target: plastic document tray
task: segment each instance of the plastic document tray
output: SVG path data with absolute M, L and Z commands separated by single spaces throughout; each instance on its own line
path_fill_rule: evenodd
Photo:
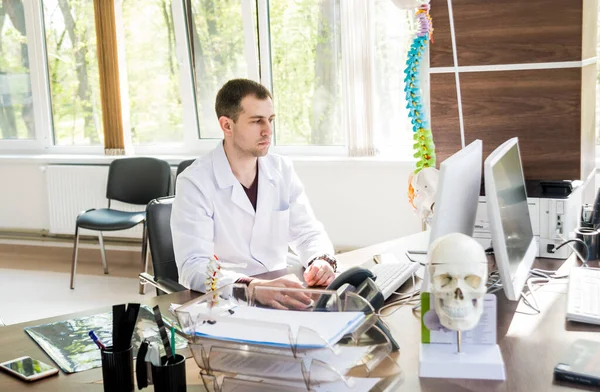
M 328 390 L 339 384 L 353 391 L 355 386 L 365 391 L 371 389 L 374 379 L 352 377 L 348 374 L 359 366 L 366 375 L 391 353 L 392 347 L 389 340 L 375 324 L 378 318 L 370 304 L 363 298 L 353 293 L 338 294 L 334 291 L 323 290 L 259 287 L 250 296 L 246 285 L 232 284 L 182 305 L 176 311 L 177 318 L 188 339 L 189 347 L 200 370 L 207 390 L 217 392 L 263 390 L 309 391 Z M 261 302 L 281 307 L 281 303 L 295 303 L 289 299 L 301 297 L 310 304 L 302 309 L 275 309 Z

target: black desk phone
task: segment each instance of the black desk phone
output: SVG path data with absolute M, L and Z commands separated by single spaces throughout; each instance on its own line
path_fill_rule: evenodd
M 371 305 L 375 311 L 379 310 L 384 304 L 384 298 L 381 292 L 375 283 L 377 277 L 370 270 L 358 267 L 352 267 L 339 275 L 327 288 L 327 290 L 337 291 L 341 298 L 345 292 L 352 292 L 359 295 L 367 300 Z M 391 343 L 394 351 L 399 350 L 399 345 L 393 338 L 390 331 L 380 318 L 375 325 L 387 336 Z M 324 295 L 323 294 L 318 300 L 315 306 L 316 310 L 325 309 L 330 296 Z

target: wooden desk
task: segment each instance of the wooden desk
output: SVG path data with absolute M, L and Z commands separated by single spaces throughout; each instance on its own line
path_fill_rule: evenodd
M 54 363 L 38 345 L 24 331 L 24 327 L 32 326 L 110 311 L 110 307 L 71 314 L 2 327 L 0 327 L 0 363 L 22 356 L 29 356 L 47 363 L 54 365 Z M 38 391 L 66 391 L 80 392 L 85 391 L 103 391 L 103 385 L 97 382 L 102 379 L 101 367 L 68 375 L 59 370 L 59 375 L 30 383 L 24 382 L 0 370 L 0 391 L 10 392 L 31 389 Z M 147 305 L 153 306 L 158 304 L 163 312 L 168 311 L 170 303 L 184 303 L 196 297 L 201 293 L 187 291 L 158 297 L 148 297 Z M 188 391 L 204 391 L 204 388 L 198 385 L 188 387 Z M 188 377 L 198 377 L 198 372 L 189 372 Z M 191 358 L 187 363 L 198 369 Z M 197 384 L 201 384 L 199 377 Z M 149 389 L 143 389 L 152 391 L 153 387 Z
M 536 299 L 542 311 L 540 315 L 527 315 L 518 312 L 530 312 L 527 307 L 520 305 L 515 313 L 516 303 L 507 301 L 502 291 L 498 292 L 498 341 L 506 367 L 507 380 L 503 382 L 490 381 L 437 379 L 422 379 L 418 377 L 420 329 L 420 320 L 408 306 L 401 308 L 391 315 L 384 318 L 401 347 L 400 355 L 394 356 L 404 375 L 403 384 L 389 389 L 395 391 L 442 391 L 446 392 L 461 391 L 561 391 L 572 390 L 575 386 L 568 384 L 559 385 L 553 382 L 553 368 L 572 343 L 581 338 L 600 341 L 600 326 L 565 322 L 567 278 L 547 285 L 536 291 Z M 100 368 L 65 376 L 61 371 L 60 376 L 38 381 L 28 385 L 9 375 L 0 374 L 0 391 L 16 391 L 28 388 L 44 391 L 103 391 L 102 385 L 96 382 L 102 378 Z M 52 364 L 51 360 L 23 330 L 24 327 L 107 311 L 106 308 L 20 324 L 0 328 L 0 363 L 26 354 Z M 395 249 L 424 249 L 426 240 L 421 233 L 339 255 L 338 260 L 341 266 L 361 265 L 371 259 L 373 255 Z M 199 294 L 187 291 L 166 296 L 151 298 L 145 303 L 152 306 L 158 303 L 165 312 L 170 303 L 183 303 L 195 297 Z M 189 391 L 202 390 L 194 361 L 188 358 L 188 380 L 193 379 L 193 385 L 188 386 Z M 536 267 L 546 269 L 557 269 L 564 263 L 559 260 L 537 260 Z M 388 362 L 376 370 L 382 374 L 395 372 L 397 368 Z M 291 271 L 275 271 L 261 276 L 275 278 Z M 410 290 L 410 280 L 403 289 Z M 295 273 L 300 273 L 300 269 L 291 270 Z M 570 258 L 565 264 L 574 263 Z
M 561 279 L 542 287 L 534 293 L 541 312 L 537 315 L 527 315 L 533 312 L 524 305 L 507 300 L 502 290 L 496 293 L 498 300 L 498 341 L 505 364 L 507 378 L 505 382 L 473 380 L 432 379 L 418 378 L 419 364 L 420 318 L 412 313 L 412 307 L 404 306 L 391 315 L 382 318 L 388 325 L 394 337 L 401 347 L 397 362 L 404 374 L 404 381 L 398 390 L 411 392 L 424 391 L 430 392 L 499 391 L 515 392 L 556 391 L 576 390 L 577 385 L 564 383 L 559 384 L 553 382 L 553 369 L 574 341 L 581 338 L 600 341 L 600 326 L 569 322 L 565 320 L 566 296 L 568 279 Z M 403 254 L 403 249 L 420 250 L 426 249 L 428 237 L 422 233 L 364 248 L 336 256 L 340 265 L 349 266 L 359 265 L 370 261 L 373 255 L 388 252 L 393 249 L 395 254 Z M 568 274 L 569 266 L 577 263 L 575 257 L 566 260 L 537 259 L 534 268 L 558 270 L 560 274 Z M 410 280 L 402 287 L 402 291 L 412 291 Z M 269 277 L 277 277 L 276 273 L 272 272 Z
M 401 348 L 400 354 L 397 362 L 404 372 L 405 378 L 400 390 L 413 392 L 420 391 L 441 391 L 445 392 L 464 391 L 528 391 L 560 391 L 573 390 L 578 387 L 573 384 L 553 383 L 553 369 L 574 341 L 583 338 L 600 342 L 600 326 L 569 322 L 565 320 L 568 279 L 561 279 L 542 287 L 534 293 L 541 312 L 537 315 L 528 315 L 522 312 L 532 313 L 530 309 L 524 305 L 506 300 L 503 291 L 497 291 L 498 305 L 498 341 L 505 364 L 507 377 L 505 382 L 491 381 L 418 378 L 419 360 L 420 319 L 412 313 L 411 307 L 403 307 L 393 314 L 382 318 L 388 325 Z M 394 249 L 425 249 L 426 240 L 422 233 L 340 255 L 337 260 L 344 265 L 368 260 L 373 254 L 381 253 Z M 567 273 L 570 266 L 576 264 L 576 260 L 574 256 L 567 260 L 537 259 L 534 267 L 551 270 L 559 270 L 560 274 Z M 410 290 L 408 281 L 403 290 Z

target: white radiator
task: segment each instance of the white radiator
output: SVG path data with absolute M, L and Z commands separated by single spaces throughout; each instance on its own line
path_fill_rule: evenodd
M 49 230 L 51 234 L 74 234 L 76 217 L 82 211 L 93 208 L 105 208 L 109 205 L 106 196 L 106 187 L 108 175 L 108 166 L 62 165 L 48 165 L 46 169 L 46 180 L 48 193 L 49 213 Z M 118 231 L 104 232 L 104 236 L 111 237 L 142 238 L 142 224 L 131 229 Z M 145 211 L 145 206 L 135 205 L 112 201 L 111 208 L 127 211 Z M 80 233 L 86 235 L 97 235 L 97 232 L 82 229 Z

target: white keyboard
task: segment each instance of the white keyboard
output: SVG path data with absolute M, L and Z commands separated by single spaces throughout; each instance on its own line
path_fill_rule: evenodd
M 395 262 L 376 264 L 368 269 L 376 275 L 375 283 L 381 291 L 385 299 L 388 298 L 418 270 L 420 266 L 419 263 L 408 262 L 401 262 L 397 261 Z
M 592 268 L 575 267 L 570 270 L 567 304 L 567 312 L 566 316 L 567 320 L 595 324 L 600 324 L 600 269 Z

